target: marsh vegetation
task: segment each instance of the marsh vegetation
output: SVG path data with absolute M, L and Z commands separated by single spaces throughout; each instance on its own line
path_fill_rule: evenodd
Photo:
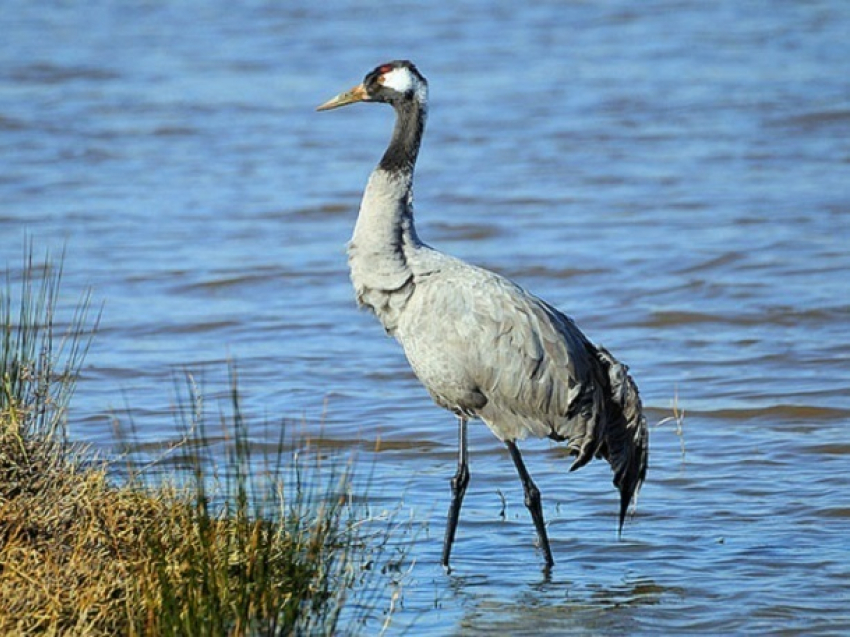
M 400 582 L 404 553 L 392 535 L 405 532 L 389 513 L 375 515 L 353 495 L 355 480 L 353 460 L 338 454 L 316 453 L 309 440 L 280 438 L 276 451 L 257 459 L 251 452 L 235 365 L 214 419 L 190 373 L 179 384 L 174 426 L 182 435 L 150 461 L 134 450 L 131 418 L 112 457 L 97 457 L 85 445 L 67 440 L 66 425 L 75 383 L 98 322 L 89 295 L 80 300 L 65 323 L 57 313 L 62 271 L 50 259 L 35 265 L 30 252 L 19 272 L 8 273 L 0 304 L 2 331 L 0 410 L 0 634 L 171 635 L 273 635 L 310 634 L 355 633 L 370 620 L 386 627 Z M 217 461 L 210 452 L 209 433 L 214 427 L 224 450 Z

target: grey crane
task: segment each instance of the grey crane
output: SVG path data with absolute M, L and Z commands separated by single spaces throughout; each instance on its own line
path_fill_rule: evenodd
M 413 217 L 413 176 L 427 114 L 428 84 L 412 62 L 399 60 L 376 67 L 360 84 L 320 105 L 317 110 L 329 110 L 357 102 L 389 103 L 395 110 L 396 122 L 388 148 L 368 180 L 348 252 L 351 277 L 358 303 L 372 311 L 384 327 L 401 345 L 414 372 L 437 404 L 458 416 L 458 468 L 451 482 L 451 498 L 441 560 L 447 571 L 463 498 L 469 482 L 467 424 L 470 419 L 482 419 L 497 438 L 505 443 L 523 485 L 525 500 L 538 536 L 547 572 L 554 563 L 541 506 L 540 493 L 524 464 L 516 442 L 530 435 L 565 442 L 575 459 L 569 471 L 578 469 L 595 457 L 607 459 L 614 473 L 614 483 L 620 492 L 619 531 L 646 475 L 649 437 L 637 388 L 627 371 L 606 349 L 592 344 L 567 315 L 503 277 L 443 253 L 420 241 Z

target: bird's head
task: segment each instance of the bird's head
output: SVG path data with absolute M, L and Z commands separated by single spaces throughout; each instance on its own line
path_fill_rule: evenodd
M 427 103 L 428 86 L 426 81 L 412 62 L 405 60 L 397 60 L 379 66 L 366 75 L 362 83 L 349 90 L 338 95 L 317 107 L 318 111 L 329 110 L 357 102 L 382 102 L 389 103 L 396 107 L 409 103 L 417 102 L 422 107 Z

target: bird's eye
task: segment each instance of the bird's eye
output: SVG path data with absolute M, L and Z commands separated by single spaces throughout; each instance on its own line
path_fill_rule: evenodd
M 376 82 L 382 85 L 385 83 L 385 77 L 383 74 L 378 76 Z

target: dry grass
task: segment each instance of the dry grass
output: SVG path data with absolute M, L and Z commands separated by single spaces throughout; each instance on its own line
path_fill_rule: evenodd
M 356 632 L 383 597 L 392 605 L 399 576 L 375 579 L 387 570 L 384 554 L 395 526 L 385 518 L 376 526 L 346 497 L 352 485 L 349 467 L 330 472 L 306 461 L 301 449 L 284 456 L 282 443 L 268 473 L 258 472 L 250 455 L 235 377 L 231 377 L 231 404 L 224 423 L 232 439 L 223 469 L 209 468 L 196 451 L 205 449 L 203 401 L 190 383 L 190 413 L 182 459 L 188 461 L 189 473 L 146 483 L 131 469 L 129 478 L 116 480 L 117 465 L 91 459 L 83 448 L 67 443 L 64 432 L 67 404 L 92 330 L 85 327 L 87 300 L 76 311 L 60 348 L 53 348 L 53 317 L 60 272 L 33 269 L 31 259 L 22 271 L 20 312 L 13 316 L 10 284 L 0 302 L 3 334 L 0 364 L 3 386 L 0 390 L 0 635 L 249 635 L 336 634 L 343 608 L 354 593 L 358 600 L 345 634 Z
M 39 451 L 37 441 L 27 440 L 32 455 L 23 466 L 15 464 L 6 451 L 17 442 L 13 426 L 5 419 L 0 440 L 3 473 L 37 471 L 40 466 L 50 471 L 26 489 L 14 489 L 4 480 L 0 486 L 0 634 L 127 634 L 126 612 L 115 613 L 116 606 L 128 609 L 135 594 L 133 576 L 145 559 L 143 539 L 146 522 L 160 515 L 167 504 L 142 497 L 128 489 L 115 489 L 110 486 L 103 469 L 86 469 L 72 461 L 57 467 L 56 458 Z
M 366 538 L 356 536 L 341 499 L 319 505 L 306 499 L 286 508 L 281 494 L 282 517 L 271 520 L 250 515 L 245 506 L 235 503 L 238 493 L 223 496 L 227 505 L 216 512 L 208 508 L 209 497 L 197 483 L 180 488 L 167 484 L 148 489 L 137 484 L 115 486 L 108 477 L 108 465 L 86 466 L 76 457 L 62 460 L 31 438 L 21 438 L 9 418 L 3 418 L 0 436 L 0 473 L 18 478 L 0 482 L 0 634 L 154 635 L 167 634 L 331 634 L 348 589 L 361 575 Z M 40 477 L 28 482 L 21 477 L 36 474 Z

